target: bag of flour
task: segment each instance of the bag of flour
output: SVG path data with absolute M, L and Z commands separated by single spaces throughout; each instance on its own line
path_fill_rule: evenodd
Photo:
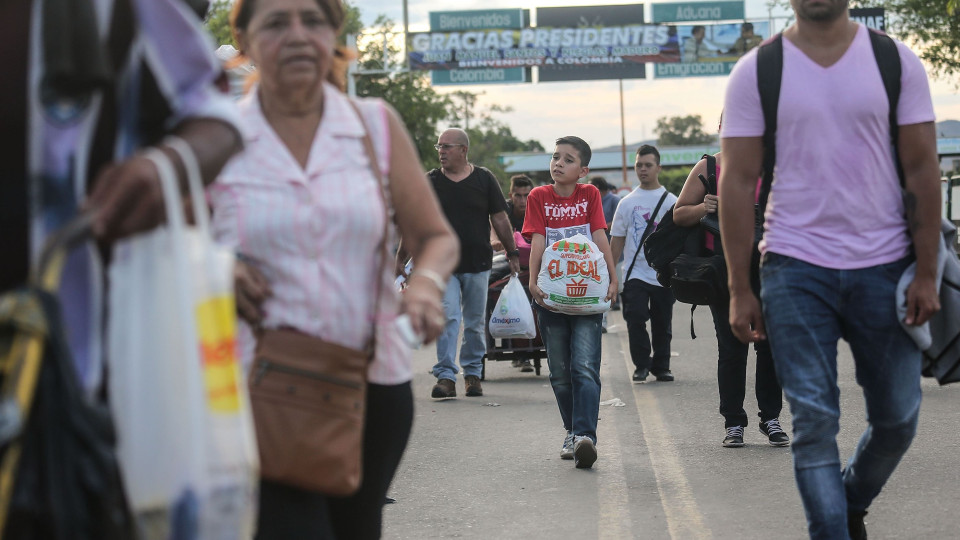
M 609 284 L 609 275 L 603 255 L 597 246 L 584 235 L 579 234 L 569 238 L 560 240 L 547 247 L 544 253 L 537 283 L 541 290 L 550 296 L 543 301 L 545 305 L 562 313 L 580 315 L 602 313 L 609 310 L 610 302 L 605 300 Z

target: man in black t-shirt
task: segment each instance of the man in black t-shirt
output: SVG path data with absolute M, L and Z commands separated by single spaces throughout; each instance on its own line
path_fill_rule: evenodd
M 489 170 L 472 164 L 467 160 L 469 141 L 467 134 L 461 129 L 448 129 L 441 134 L 435 147 L 439 153 L 440 168 L 431 170 L 428 174 L 446 217 L 457 234 L 461 248 L 461 259 L 448 284 L 444 296 L 446 323 L 445 329 L 437 341 L 437 363 L 432 370 L 438 381 L 432 391 L 433 398 L 450 398 L 456 396 L 457 344 L 461 320 L 464 324 L 464 334 L 460 352 L 460 367 L 463 371 L 467 396 L 481 396 L 482 359 L 486 351 L 485 318 L 489 272 L 492 264 L 492 249 L 490 241 L 490 222 L 507 252 L 512 273 L 519 272 L 519 253 L 516 248 L 511 224 L 506 212 L 506 203 L 497 179 Z

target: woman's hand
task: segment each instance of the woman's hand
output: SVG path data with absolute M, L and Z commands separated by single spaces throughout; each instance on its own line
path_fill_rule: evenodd
M 427 279 L 409 279 L 401 297 L 401 312 L 408 315 L 414 331 L 417 335 L 422 336 L 424 344 L 430 343 L 438 337 L 445 327 L 446 319 L 443 308 L 441 292 L 433 282 Z M 415 271 L 411 276 L 416 276 Z
M 263 319 L 264 314 L 261 308 L 262 303 L 272 294 L 267 280 L 257 268 L 248 262 L 238 259 L 234 269 L 235 292 L 238 315 L 253 327 L 259 326 Z
M 716 213 L 718 208 L 718 195 L 713 195 L 707 194 L 704 198 L 703 204 L 707 214 Z

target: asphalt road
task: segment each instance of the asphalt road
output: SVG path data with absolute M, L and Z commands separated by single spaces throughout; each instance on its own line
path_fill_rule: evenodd
M 546 360 L 541 375 L 522 373 L 505 361 L 488 363 L 483 398 L 464 398 L 462 378 L 457 384 L 459 398 L 440 402 L 429 397 L 434 378 L 428 373 L 436 358 L 432 346 L 414 352 L 416 415 L 411 440 L 389 495 L 398 500 L 384 509 L 384 539 L 462 538 L 467 539 L 732 539 L 806 539 L 804 513 L 794 484 L 790 449 L 771 447 L 758 431 L 752 373 L 748 377 L 745 408 L 750 416 L 743 449 L 722 448 L 723 421 L 717 410 L 716 343 L 709 311 L 701 307 L 694 316 L 698 338 L 691 340 L 689 307 L 679 304 L 675 307 L 672 369 L 676 382 L 633 384 L 625 329 L 619 312 L 610 313 L 611 331 L 603 337 L 601 401 L 619 400 L 624 406 L 601 405 L 598 432 L 599 459 L 591 470 L 580 470 L 558 456 L 564 433 L 547 375 Z M 933 380 L 923 380 L 924 397 L 918 435 L 896 473 L 871 508 L 866 520 L 870 540 L 910 538 L 939 539 L 960 538 L 960 439 L 956 411 L 960 406 L 960 385 L 940 387 Z M 839 442 L 843 460 L 850 455 L 865 425 L 862 395 L 854 379 L 852 357 L 844 344 L 840 347 L 840 383 L 843 414 Z M 790 432 L 789 408 L 785 404 L 781 421 Z M 747 372 L 754 370 L 753 352 Z

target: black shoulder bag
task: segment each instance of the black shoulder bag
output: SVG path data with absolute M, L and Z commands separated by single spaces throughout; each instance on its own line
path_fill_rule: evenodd
M 651 228 L 654 220 L 669 192 L 665 190 L 658 202 L 655 208 L 647 220 L 645 229 L 638 244 L 632 261 L 628 269 L 623 278 L 623 283 L 626 283 L 636 263 L 637 257 L 644 246 L 644 243 L 651 232 Z

